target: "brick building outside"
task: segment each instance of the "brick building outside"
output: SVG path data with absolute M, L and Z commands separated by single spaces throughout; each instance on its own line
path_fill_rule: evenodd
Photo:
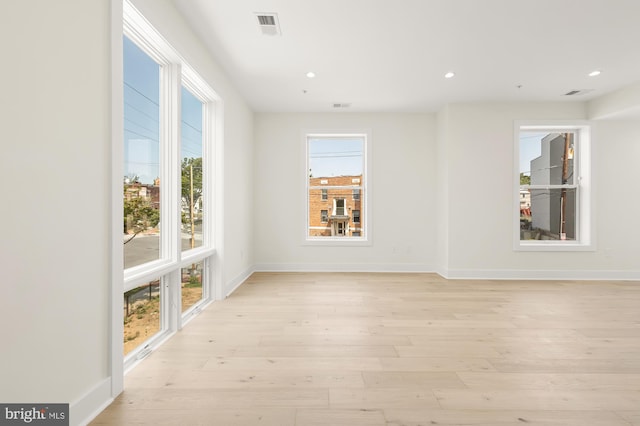
M 362 175 L 354 175 L 350 176 L 322 177 L 309 177 L 309 200 L 308 237 L 317 237 L 341 236 L 348 237 L 364 237 L 364 216 L 362 206 L 364 206 L 364 196 L 362 187 L 363 181 Z

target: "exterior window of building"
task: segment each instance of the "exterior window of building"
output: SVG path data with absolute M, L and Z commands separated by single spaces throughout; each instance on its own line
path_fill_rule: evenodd
M 515 248 L 522 250 L 584 250 L 592 247 L 591 241 L 590 164 L 590 134 L 588 124 L 555 126 L 519 125 L 517 143 L 517 214 Z
M 368 242 L 369 229 L 363 226 L 366 218 L 367 206 L 367 134 L 331 134 L 309 134 L 306 138 L 307 168 L 308 172 L 307 183 L 307 217 L 306 240 L 313 243 L 323 241 L 330 244 L 338 241 L 342 244 L 350 241 L 356 243 Z M 358 229 L 354 229 L 354 223 L 360 223 Z M 354 222 L 354 211 L 357 216 L 358 222 Z
M 123 268 L 124 336 L 113 336 L 124 340 L 124 369 L 156 348 L 164 338 L 181 327 L 212 295 L 209 266 L 214 264 L 212 203 L 213 199 L 213 154 L 215 150 L 214 127 L 218 97 L 205 82 L 140 14 L 130 2 L 125 0 L 123 4 L 123 160 L 123 230 Z
M 360 210 L 352 210 L 352 215 L 354 224 L 355 223 L 360 223 Z

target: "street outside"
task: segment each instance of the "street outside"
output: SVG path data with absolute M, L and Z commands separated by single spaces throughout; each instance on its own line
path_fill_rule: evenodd
M 132 240 L 130 235 L 124 235 L 123 241 L 131 240 L 124 245 L 124 267 L 125 269 L 158 259 L 159 258 L 160 234 L 138 234 Z M 191 248 L 190 234 L 182 232 L 181 244 L 183 252 Z M 195 231 L 195 244 L 197 248 L 202 245 L 202 230 L 201 225 L 197 225 Z

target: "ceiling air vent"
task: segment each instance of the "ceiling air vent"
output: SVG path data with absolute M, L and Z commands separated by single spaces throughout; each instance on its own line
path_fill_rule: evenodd
M 592 89 L 582 89 L 578 90 L 572 90 L 564 94 L 564 96 L 569 96 L 584 95 L 594 90 Z
M 273 13 L 255 13 L 257 18 L 259 27 L 263 35 L 281 35 L 277 14 Z

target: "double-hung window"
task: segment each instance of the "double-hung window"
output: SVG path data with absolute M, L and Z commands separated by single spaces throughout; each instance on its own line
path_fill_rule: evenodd
M 323 242 L 328 244 L 363 243 L 370 243 L 371 221 L 368 206 L 371 194 L 367 187 L 368 173 L 368 133 L 308 133 L 305 140 L 306 164 L 306 197 L 307 217 L 305 231 L 306 242 L 313 244 Z
M 592 208 L 591 195 L 590 129 L 587 123 L 574 123 L 545 123 L 533 124 L 517 123 L 516 128 L 516 183 L 517 193 L 515 197 L 514 246 L 516 250 L 587 250 L 593 248 L 593 235 L 591 227 Z

